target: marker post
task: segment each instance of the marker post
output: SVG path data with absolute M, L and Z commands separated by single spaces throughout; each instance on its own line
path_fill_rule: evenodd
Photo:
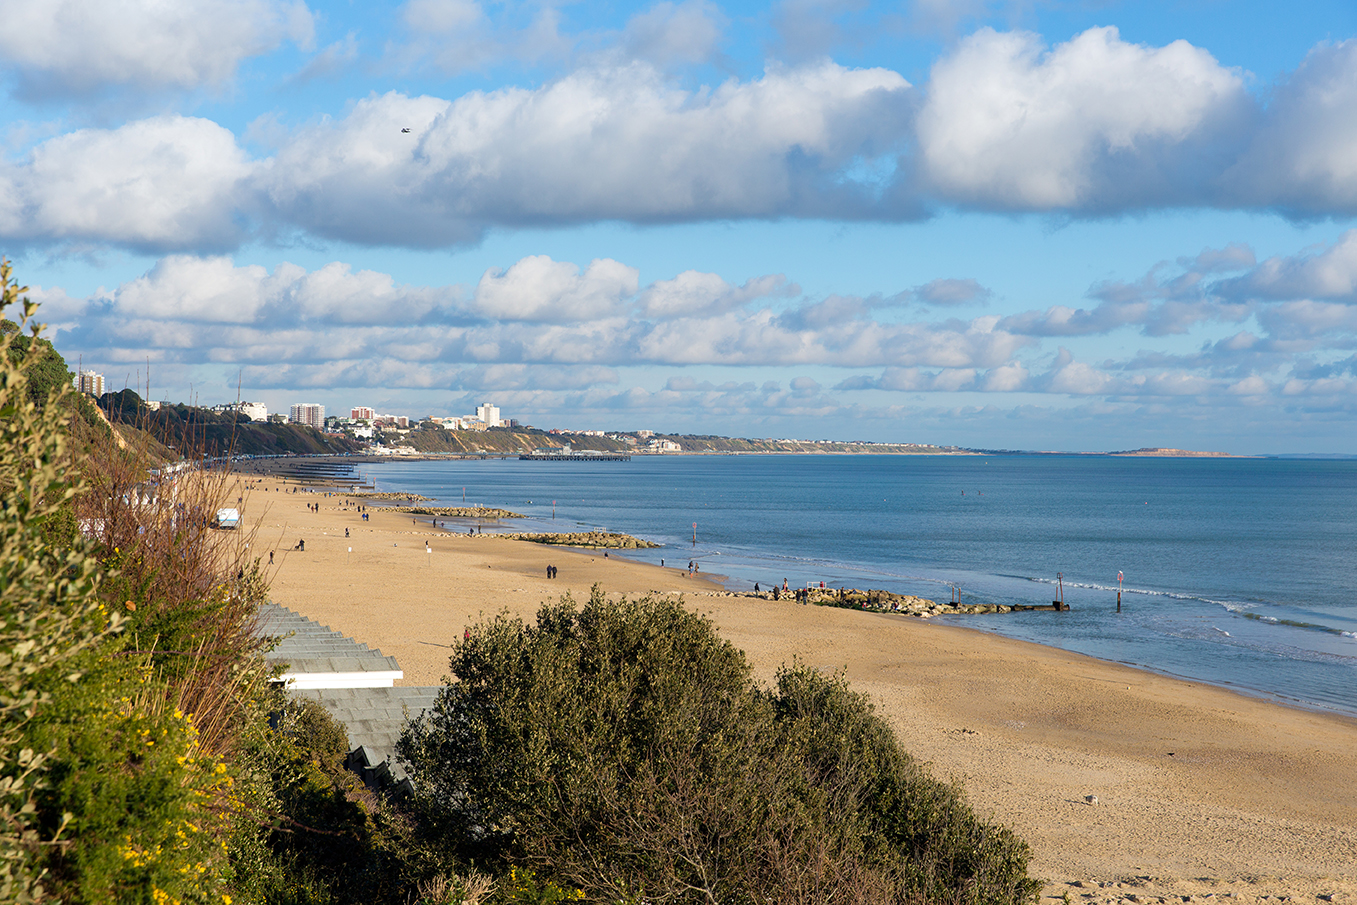
M 1123 573 L 1119 570 L 1117 577 L 1118 582 L 1117 603 L 1117 612 L 1121 613 L 1122 597 L 1122 591 Z

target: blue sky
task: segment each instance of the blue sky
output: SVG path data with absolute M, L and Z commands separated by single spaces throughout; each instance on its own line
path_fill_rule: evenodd
M 408 415 L 467 414 L 483 399 L 533 425 L 1081 450 L 1169 446 L 1247 453 L 1357 452 L 1357 6 L 1344 2 L 966 0 L 598 3 L 425 0 L 378 4 L 261 0 L 0 1 L 4 155 L 0 160 L 0 239 L 64 356 L 159 400 L 321 402 L 337 413 L 359 404 Z

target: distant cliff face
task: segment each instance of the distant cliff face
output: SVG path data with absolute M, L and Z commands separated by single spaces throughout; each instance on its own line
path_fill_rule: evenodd
M 1162 457 L 1230 457 L 1229 453 L 1221 452 L 1185 450 L 1173 448 L 1142 448 L 1134 450 L 1112 452 L 1108 455 L 1119 456 Z
M 202 408 L 180 404 L 163 406 L 152 412 L 134 391 L 127 389 L 116 393 L 107 393 L 99 399 L 99 407 L 112 421 L 141 429 L 178 454 L 217 456 L 228 455 L 334 454 L 358 452 L 363 446 L 353 439 L 321 433 L 308 425 L 252 421 L 246 416 L 234 413 L 218 413 Z

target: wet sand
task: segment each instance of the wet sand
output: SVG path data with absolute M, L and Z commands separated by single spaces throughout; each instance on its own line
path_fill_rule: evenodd
M 408 685 L 436 685 L 446 673 L 448 649 L 469 625 L 502 609 L 530 621 L 541 602 L 568 593 L 584 601 L 596 583 L 608 594 L 678 593 L 745 653 L 764 682 L 794 657 L 821 668 L 845 670 L 854 687 L 871 695 L 908 750 L 940 776 L 958 780 L 977 810 L 1015 828 L 1033 848 L 1032 874 L 1047 881 L 1044 898 L 1094 902 L 1277 898 L 1357 903 L 1357 720 L 1294 709 L 1195 683 L 1163 677 L 1074 654 L 928 621 L 730 595 L 706 578 L 596 553 L 448 532 L 372 506 L 368 523 L 340 496 L 255 490 L 247 496 L 245 520 L 255 527 L 251 551 L 265 562 L 273 549 L 272 599 L 398 658 Z M 557 580 L 545 578 L 548 564 L 560 569 Z M 303 537 L 306 552 L 290 550 Z

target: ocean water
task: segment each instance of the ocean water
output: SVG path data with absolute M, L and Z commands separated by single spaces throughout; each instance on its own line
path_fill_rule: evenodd
M 512 509 L 532 517 L 504 530 L 577 530 L 599 527 L 660 541 L 662 549 L 627 553 L 635 559 L 682 567 L 695 559 L 703 572 L 723 575 L 731 589 L 783 583 L 878 588 L 946 601 L 954 584 L 968 603 L 1050 603 L 1060 574 L 1069 611 L 944 618 L 948 621 L 1303 706 L 1357 715 L 1357 460 L 1153 459 L 1079 456 L 937 457 L 789 456 L 637 457 L 629 462 L 419 461 L 363 466 L 362 472 L 382 489 L 416 492 L 450 505 L 466 502 Z M 1117 572 L 1124 574 L 1122 612 L 1116 613 Z

